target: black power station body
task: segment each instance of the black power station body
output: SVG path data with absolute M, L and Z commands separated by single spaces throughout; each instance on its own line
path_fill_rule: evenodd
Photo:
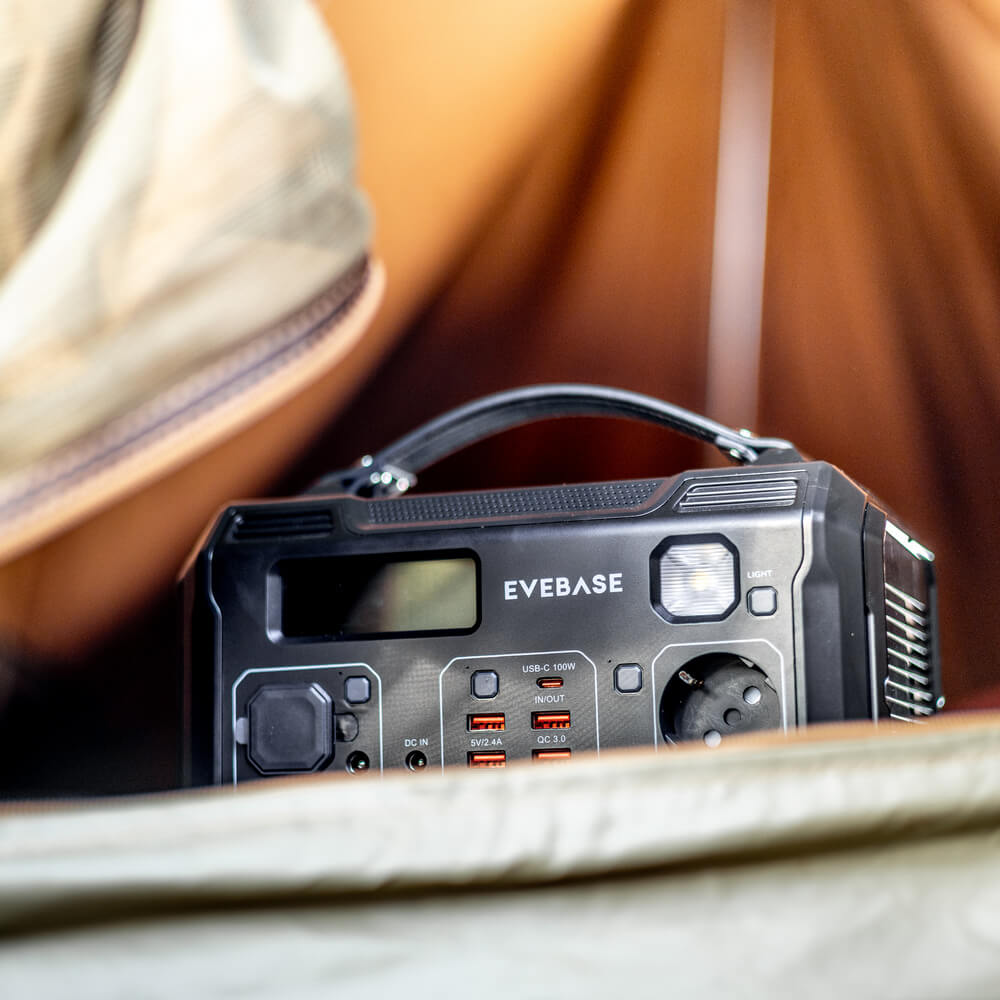
M 499 767 L 518 760 L 557 761 L 588 751 L 699 740 L 713 747 L 735 732 L 853 719 L 921 721 L 942 707 L 932 556 L 863 489 L 827 462 L 804 461 L 787 442 L 749 437 L 643 396 L 591 387 L 555 386 L 488 397 L 403 439 L 409 465 L 390 461 L 392 448 L 320 483 L 319 492 L 302 498 L 230 505 L 218 517 L 181 580 L 185 615 L 185 752 L 188 783 L 238 783 L 271 775 L 329 771 L 381 771 L 388 768 Z M 475 438 L 528 419 L 582 412 L 622 413 L 622 399 L 640 419 L 644 405 L 667 417 L 657 421 L 713 442 L 747 466 L 693 470 L 670 478 L 435 495 L 402 495 L 419 468 Z

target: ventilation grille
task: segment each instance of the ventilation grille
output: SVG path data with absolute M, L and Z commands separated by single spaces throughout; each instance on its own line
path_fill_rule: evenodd
M 674 510 L 679 513 L 692 512 L 706 512 L 747 508 L 775 508 L 795 505 L 798 494 L 798 480 L 793 478 L 756 477 L 729 478 L 690 482 L 674 504 Z
M 370 524 L 377 526 L 507 518 L 528 515 L 640 510 L 647 505 L 663 480 L 596 484 L 418 497 L 371 501 L 367 506 Z
M 905 722 L 918 722 L 936 711 L 936 703 L 931 662 L 932 640 L 930 614 L 928 604 L 886 581 L 885 598 L 887 648 L 887 672 L 884 689 L 887 706 L 891 717 Z
M 262 508 L 241 512 L 231 533 L 231 540 L 241 542 L 270 540 L 280 538 L 328 535 L 333 529 L 333 517 L 330 509 L 305 508 L 297 510 L 276 511 Z

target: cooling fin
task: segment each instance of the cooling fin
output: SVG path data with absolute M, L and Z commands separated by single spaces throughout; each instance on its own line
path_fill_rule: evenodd
M 928 563 L 898 541 L 891 527 L 884 541 L 886 648 L 887 655 L 884 697 L 890 718 L 907 722 L 919 722 L 938 711 L 933 659 L 935 652 Z

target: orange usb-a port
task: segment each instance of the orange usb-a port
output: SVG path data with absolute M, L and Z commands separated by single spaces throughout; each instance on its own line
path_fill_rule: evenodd
M 467 758 L 468 767 L 479 768 L 484 768 L 505 767 L 506 763 L 506 755 L 505 751 L 476 751 L 468 753 Z
M 571 750 L 567 748 L 537 749 L 532 751 L 532 759 L 543 761 L 564 760 L 571 758 Z
M 501 731 L 505 730 L 505 713 L 478 713 L 467 715 L 467 725 L 468 731 Z
M 570 728 L 571 722 L 570 711 L 543 711 L 541 712 L 533 712 L 531 718 L 531 729 L 538 730 L 563 729 Z

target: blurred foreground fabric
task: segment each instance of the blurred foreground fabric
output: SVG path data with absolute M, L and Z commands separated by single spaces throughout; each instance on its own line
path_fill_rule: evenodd
M 642 997 L 845 997 L 969 998 L 995 996 L 1000 970 L 1000 718 L 989 716 L 890 731 L 856 727 L 790 739 L 743 739 L 724 751 L 622 752 L 555 766 L 519 766 L 502 772 L 296 779 L 182 796 L 170 795 L 55 809 L 0 810 L 0 981 L 9 997 L 325 997 L 342 994 L 388 997 L 580 997 L 624 993 Z

